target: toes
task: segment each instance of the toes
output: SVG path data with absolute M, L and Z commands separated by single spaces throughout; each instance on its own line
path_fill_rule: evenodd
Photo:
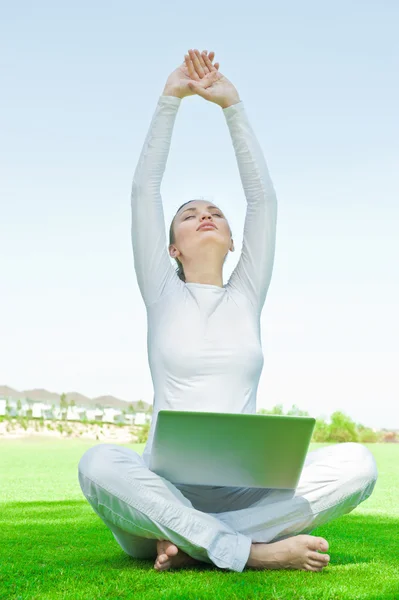
M 319 537 L 317 539 L 319 549 L 323 551 L 327 551 L 329 547 L 328 541 L 323 538 Z
M 311 565 L 308 563 L 304 565 L 304 570 L 316 572 L 320 572 L 322 569 L 322 567 L 318 567 Z
M 319 552 L 317 559 L 316 559 L 324 564 L 328 564 L 330 560 L 330 556 L 327 554 L 320 554 Z
M 179 550 L 176 545 L 175 545 L 169 541 L 165 540 L 159 540 L 157 546 L 157 550 L 158 558 L 163 557 L 162 561 L 163 560 L 167 560 L 172 557 L 177 555 Z
M 321 537 L 304 536 L 303 541 L 307 544 L 308 548 L 314 551 L 320 550 L 324 552 L 326 552 L 329 548 L 329 546 L 328 541 Z
M 169 561 L 162 562 L 162 563 L 157 559 L 154 565 L 154 568 L 159 571 L 162 571 L 168 569 L 171 565 Z
M 158 555 L 164 554 L 165 552 L 166 541 L 162 540 L 160 541 L 158 541 L 157 548 Z
M 324 565 L 329 563 L 330 557 L 328 554 L 322 554 L 318 552 L 309 552 L 308 557 L 309 560 L 314 561 L 318 563 Z
M 307 559 L 307 564 L 309 564 L 311 566 L 320 570 L 327 566 L 327 563 L 321 562 L 317 560 L 314 560 L 310 558 Z
M 169 558 L 167 554 L 163 553 L 163 554 L 158 555 L 158 562 L 161 564 L 165 563 Z
M 158 555 L 161 555 L 174 556 L 178 553 L 178 549 L 176 545 L 175 545 L 171 542 L 167 540 L 159 540 L 157 546 Z
M 167 547 L 165 551 L 167 555 L 167 556 L 171 557 L 177 555 L 177 554 L 179 550 L 175 545 L 171 544 L 171 545 Z

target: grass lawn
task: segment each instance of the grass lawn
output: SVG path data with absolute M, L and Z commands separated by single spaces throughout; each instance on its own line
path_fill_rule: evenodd
M 222 570 L 206 564 L 178 571 L 156 572 L 152 560 L 137 560 L 126 555 L 113 538 L 112 534 L 94 512 L 82 494 L 77 477 L 77 466 L 82 453 L 94 443 L 82 440 L 54 440 L 50 438 L 0 440 L 0 598 L 9 600 L 106 599 L 158 600 L 233 599 L 314 600 L 399 599 L 399 445 L 369 444 L 379 467 L 379 479 L 371 497 L 351 513 L 312 532 L 329 540 L 330 565 L 318 573 L 299 571 L 261 571 L 245 570 L 241 573 Z M 145 445 L 126 445 L 141 453 Z M 312 444 L 311 449 L 321 445 Z

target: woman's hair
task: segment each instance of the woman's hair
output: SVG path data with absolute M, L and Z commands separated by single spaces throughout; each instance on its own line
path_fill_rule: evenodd
M 175 214 L 174 218 L 173 218 L 170 226 L 169 235 L 169 244 L 174 244 L 175 242 L 175 237 L 173 228 L 175 217 L 182 207 L 191 202 L 196 201 L 194 200 L 190 200 L 179 207 Z M 176 261 L 178 265 L 178 270 L 177 268 L 176 272 L 178 276 L 182 281 L 186 282 L 183 266 L 181 262 L 180 262 L 178 258 L 173 259 Z M 232 235 L 231 228 L 230 230 L 230 234 Z M 226 260 L 227 258 L 227 253 L 225 259 Z

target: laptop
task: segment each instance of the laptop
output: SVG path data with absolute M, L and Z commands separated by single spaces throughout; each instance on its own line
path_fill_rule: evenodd
M 154 435 L 150 460 L 150 470 L 176 484 L 185 484 L 285 489 L 296 489 L 305 460 L 316 419 L 309 417 L 203 412 L 159 410 Z

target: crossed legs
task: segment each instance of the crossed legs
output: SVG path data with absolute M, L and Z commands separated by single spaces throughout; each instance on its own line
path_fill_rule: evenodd
M 229 488 L 210 486 L 190 486 L 176 485 L 150 471 L 140 455 L 130 449 L 113 444 L 100 444 L 89 449 L 79 461 L 79 479 L 82 491 L 96 513 L 111 530 L 116 540 L 125 552 L 134 557 L 157 559 L 161 540 L 166 540 L 171 553 L 164 553 L 164 565 L 173 563 L 174 547 L 197 561 L 215 564 L 220 568 L 241 572 L 246 566 L 258 568 L 301 568 L 262 565 L 262 548 L 269 551 L 278 542 L 286 540 L 284 552 L 300 554 L 328 550 L 322 539 L 306 535 L 319 526 L 351 511 L 371 494 L 377 478 L 377 469 L 373 456 L 364 445 L 352 443 L 346 443 L 322 448 L 308 454 L 297 490 L 262 490 L 251 488 Z M 281 558 L 281 542 L 278 550 Z

